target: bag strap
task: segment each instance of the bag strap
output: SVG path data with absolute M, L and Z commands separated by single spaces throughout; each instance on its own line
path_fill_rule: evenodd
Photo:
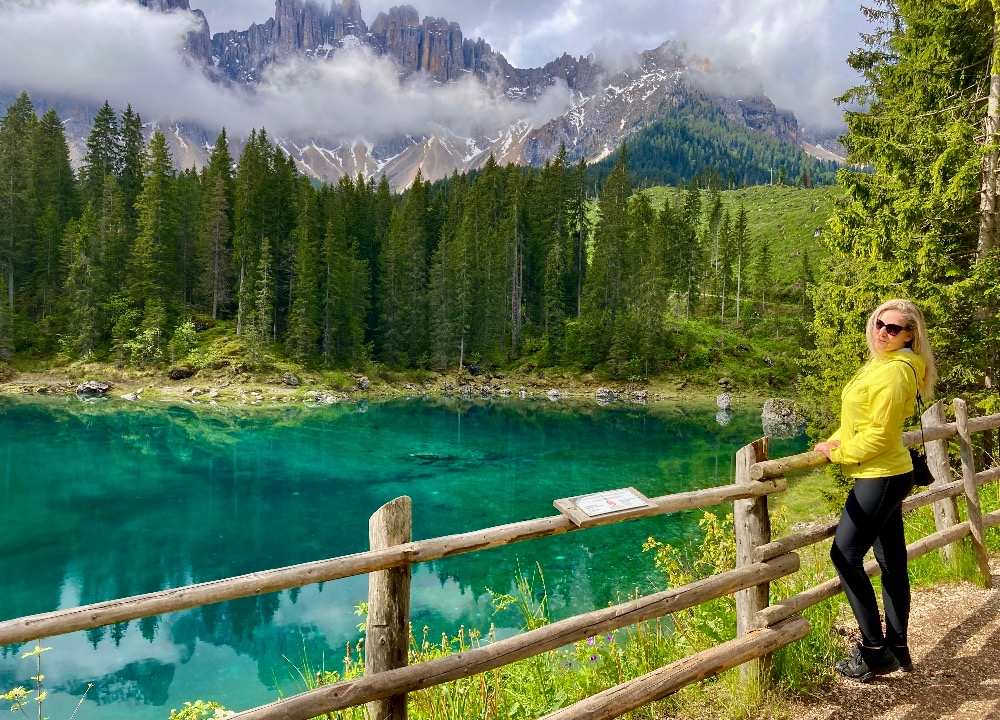
M 917 377 L 915 369 L 910 363 L 902 360 L 890 360 L 890 362 L 898 362 L 908 366 L 911 370 L 915 379 L 916 391 L 917 414 L 921 432 L 921 444 L 923 447 L 925 443 L 924 436 L 924 430 L 922 422 L 922 415 L 925 410 L 922 400 L 921 394 L 919 390 L 919 380 Z

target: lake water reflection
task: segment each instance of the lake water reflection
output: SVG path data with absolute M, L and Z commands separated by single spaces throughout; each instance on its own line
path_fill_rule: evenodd
M 239 413 L 80 404 L 77 400 L 0 401 L 0 493 L 6 517 L 0 539 L 0 620 L 362 551 L 367 547 L 367 519 L 382 504 L 403 493 L 412 497 L 416 540 L 554 514 L 553 499 L 631 485 L 651 496 L 730 483 L 735 449 L 760 435 L 760 409 L 735 407 L 725 427 L 717 423 L 715 405 L 574 407 L 509 401 L 474 404 L 455 400 L 411 401 Z M 77 718 L 163 720 L 186 700 L 210 699 L 243 710 L 295 690 L 289 663 L 308 653 L 312 664 L 340 670 L 345 644 L 360 637 L 353 607 L 366 598 L 367 578 L 358 577 L 45 640 L 44 672 L 50 692 L 46 715 L 67 718 L 89 682 L 94 684 Z M 640 548 L 647 535 L 681 545 L 696 536 L 698 513 L 682 514 L 594 529 L 419 565 L 413 572 L 412 620 L 418 632 L 427 625 L 433 638 L 464 626 L 513 633 L 519 618 L 493 615 L 489 591 L 510 592 L 516 575 L 542 569 L 555 618 L 597 608 L 636 587 L 649 591 L 653 567 Z M 0 649 L 0 691 L 28 682 L 34 667 L 19 657 L 26 647 Z M 804 439 L 775 442 L 775 455 L 803 450 Z

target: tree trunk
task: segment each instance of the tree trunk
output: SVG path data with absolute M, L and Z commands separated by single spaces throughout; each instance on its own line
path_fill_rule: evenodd
M 997 176 L 1000 164 L 1000 154 L 994 149 L 984 156 L 982 163 L 982 175 L 978 253 L 980 259 L 984 258 L 987 253 L 998 246 L 997 189 Z M 1000 27 L 995 19 L 994 28 L 994 43 L 987 114 L 984 120 L 984 134 L 982 142 L 987 146 L 995 146 L 1000 140 Z
M 243 288 L 245 272 L 245 259 L 242 259 L 240 266 L 238 298 L 237 321 L 237 336 L 241 336 L 242 332 L 244 307 L 244 295 Z
M 978 250 L 978 259 L 983 262 L 989 253 L 998 247 L 998 226 L 997 203 L 998 180 L 997 175 L 1000 170 L 1000 153 L 994 148 L 1000 140 L 1000 0 L 993 0 L 994 14 L 993 56 L 991 63 L 990 89 L 982 142 L 992 150 L 983 157 Z M 991 343 L 986 352 L 984 385 L 991 390 L 997 386 L 997 350 Z M 996 312 L 996 301 L 986 299 L 980 311 L 984 320 Z

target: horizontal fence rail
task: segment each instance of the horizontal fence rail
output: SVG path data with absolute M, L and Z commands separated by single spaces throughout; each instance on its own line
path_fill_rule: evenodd
M 750 474 L 751 479 L 758 480 L 783 476 L 793 472 L 807 470 L 825 465 L 829 462 L 822 454 L 814 451 L 807 452 L 781 458 L 760 462 L 751 467 Z M 923 442 L 949 439 L 958 435 L 957 423 L 947 423 L 923 430 Z M 969 418 L 967 427 L 971 433 L 1000 428 L 1000 413 L 978 418 Z M 914 446 L 922 442 L 920 429 L 903 433 L 903 445 Z
M 598 693 L 577 703 L 545 716 L 542 720 L 609 720 L 674 693 L 693 683 L 701 681 L 754 659 L 769 654 L 807 636 L 809 632 L 809 624 L 803 617 L 795 617 L 771 627 L 753 631 L 744 636 L 682 659 L 610 689 Z
M 563 514 L 514 523 L 466 533 L 407 543 L 380 550 L 370 551 L 162 591 L 6 621 L 0 623 L 0 646 L 24 642 L 177 611 L 304 586 L 516 543 L 531 539 L 561 534 L 581 529 Z M 589 526 L 603 525 L 704 507 L 784 491 L 787 486 L 783 479 L 739 487 L 731 485 L 650 498 L 651 507 L 626 519 L 609 515 L 595 518 Z
M 471 676 L 558 648 L 583 639 L 683 610 L 755 585 L 792 574 L 800 568 L 798 555 L 787 555 L 772 561 L 722 573 L 684 586 L 563 620 L 478 648 L 409 666 L 322 687 L 267 705 L 232 716 L 233 720 L 303 720 L 369 702 Z

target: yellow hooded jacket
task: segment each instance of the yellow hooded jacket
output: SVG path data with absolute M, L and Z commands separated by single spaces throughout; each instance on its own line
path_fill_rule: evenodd
M 840 440 L 841 445 L 830 452 L 831 462 L 841 464 L 843 475 L 854 478 L 868 478 L 885 477 L 906 473 L 913 469 L 909 453 L 902 441 L 903 423 L 913 412 L 917 391 L 916 377 L 923 378 L 926 365 L 921 357 L 909 350 L 900 350 L 884 354 L 863 366 L 842 391 L 841 425 L 829 440 Z

